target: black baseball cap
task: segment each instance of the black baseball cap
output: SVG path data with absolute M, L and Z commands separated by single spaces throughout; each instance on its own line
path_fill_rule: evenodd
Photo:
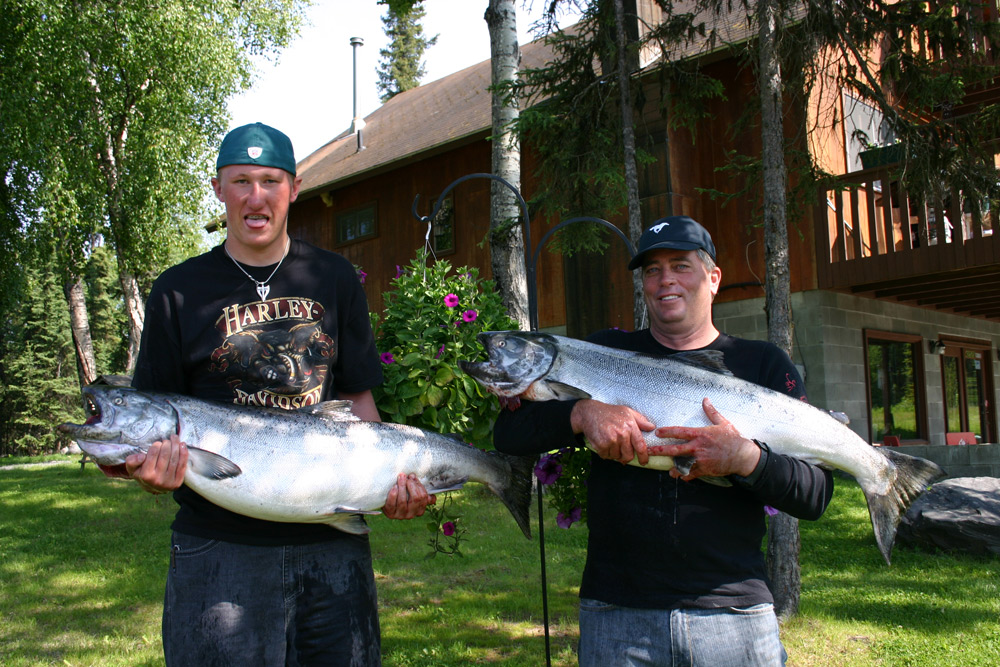
M 235 128 L 226 135 L 220 147 L 216 167 L 217 171 L 228 165 L 245 164 L 279 168 L 293 175 L 296 175 L 296 166 L 292 144 L 288 136 L 273 127 L 258 122 Z
M 688 216 L 669 216 L 658 220 L 645 230 L 640 238 L 636 254 L 628 264 L 628 269 L 632 270 L 641 267 L 644 253 L 654 249 L 705 250 L 716 262 L 716 250 L 709 232 L 697 222 Z

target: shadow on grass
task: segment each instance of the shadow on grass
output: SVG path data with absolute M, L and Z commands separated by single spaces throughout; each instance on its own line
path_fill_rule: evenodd
M 82 660 L 89 663 L 88 656 L 118 653 L 130 655 L 117 664 L 159 664 L 160 640 L 145 630 L 150 619 L 159 619 L 169 551 L 169 526 L 176 505 L 166 497 L 153 498 L 127 483 L 109 480 L 92 467 L 82 472 L 77 466 L 55 466 L 43 469 L 3 471 L 0 492 L 4 529 L 0 544 L 0 596 L 5 619 L 0 630 L 6 656 L 0 653 L 0 664 L 33 664 Z
M 972 556 L 929 554 L 906 549 L 894 549 L 891 565 L 886 565 L 877 549 L 861 489 L 852 481 L 838 479 L 835 502 L 819 522 L 801 522 L 803 575 L 802 590 L 802 613 L 891 627 L 902 627 L 930 635 L 950 636 L 962 631 L 973 631 L 978 624 L 997 622 L 997 593 L 996 562 Z

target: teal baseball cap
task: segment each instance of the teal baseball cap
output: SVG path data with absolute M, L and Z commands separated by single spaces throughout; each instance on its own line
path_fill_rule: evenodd
M 296 166 L 292 144 L 288 136 L 273 127 L 257 122 L 233 129 L 225 136 L 220 147 L 216 165 L 216 171 L 228 165 L 245 164 L 279 168 L 295 176 Z

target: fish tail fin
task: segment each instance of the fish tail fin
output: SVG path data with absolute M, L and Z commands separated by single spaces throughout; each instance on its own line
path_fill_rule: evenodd
M 914 500 L 918 497 L 935 481 L 945 475 L 944 470 L 933 461 L 901 453 L 893 449 L 880 447 L 879 451 L 888 457 L 895 467 L 896 474 L 887 493 L 880 494 L 863 489 L 865 494 L 877 543 L 886 563 L 890 564 L 891 552 L 900 520 Z
M 491 490 L 499 497 L 511 513 L 526 538 L 531 539 L 530 519 L 529 515 L 531 502 L 533 473 L 536 458 L 532 457 L 508 455 L 496 451 L 491 452 L 505 462 L 509 468 L 510 474 L 504 479 L 502 484 L 490 485 Z

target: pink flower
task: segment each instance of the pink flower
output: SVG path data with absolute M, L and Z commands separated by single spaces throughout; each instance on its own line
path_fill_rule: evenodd
M 464 322 L 469 323 L 474 322 L 477 317 L 477 311 L 473 310 L 467 310 L 462 313 L 462 318 Z
M 362 270 L 363 269 L 358 268 L 357 271 L 359 278 L 361 283 L 364 284 L 367 276 L 367 273 Z
M 445 349 L 445 345 L 441 345 L 435 356 L 435 360 L 436 359 L 440 358 L 443 353 Z
M 768 505 L 765 505 L 764 509 L 765 513 L 769 516 L 774 516 L 778 514 L 779 512 L 780 511 Z
M 445 536 L 452 536 L 456 531 L 456 527 L 454 522 L 449 521 L 442 524 L 442 531 Z
M 450 293 L 444 298 L 444 302 L 447 307 L 452 308 L 456 307 L 459 303 L 459 299 L 456 294 Z
M 391 352 L 385 352 L 380 355 L 381 362 L 384 364 L 390 364 L 394 363 L 395 359 Z
M 558 454 L 547 454 L 542 456 L 536 465 L 534 471 L 536 478 L 544 485 L 550 485 L 555 483 L 561 475 L 563 467 L 559 462 L 560 458 Z
M 556 521 L 558 526 L 562 528 L 567 529 L 574 523 L 580 520 L 582 516 L 582 508 L 578 506 L 572 509 L 568 514 L 562 512 L 558 512 Z
M 396 267 L 396 276 L 395 276 L 397 279 L 402 275 L 406 272 L 405 271 L 401 266 L 397 264 Z

